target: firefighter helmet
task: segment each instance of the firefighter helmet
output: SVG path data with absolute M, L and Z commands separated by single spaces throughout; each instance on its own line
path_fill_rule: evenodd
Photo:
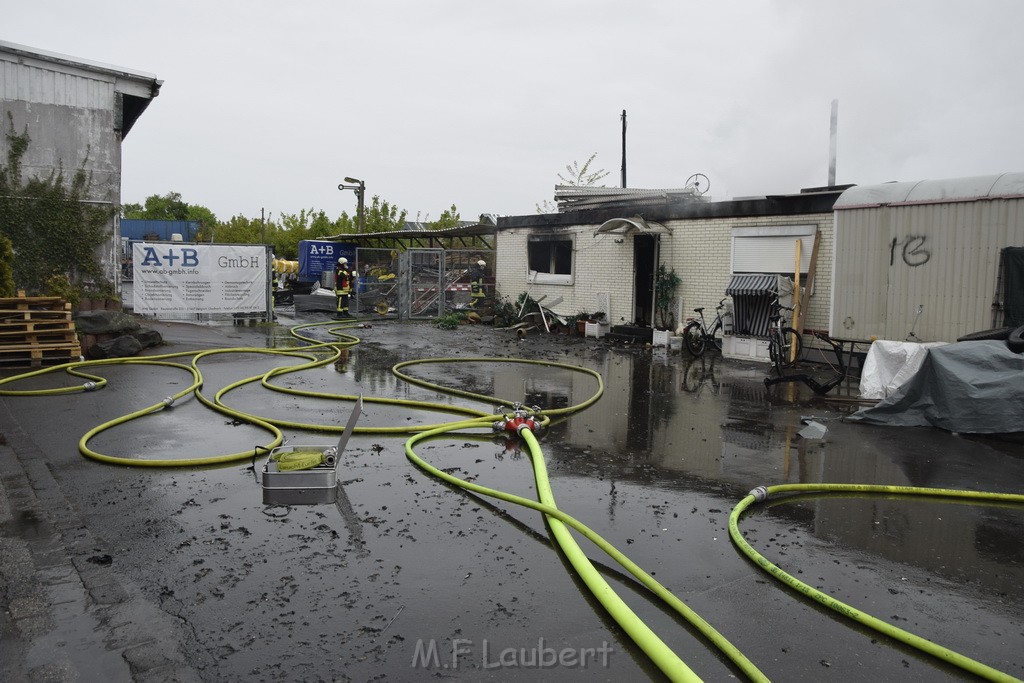
M 340 265 L 344 265 L 348 263 L 348 259 L 344 257 L 340 257 L 342 258 L 339 258 L 337 263 Z

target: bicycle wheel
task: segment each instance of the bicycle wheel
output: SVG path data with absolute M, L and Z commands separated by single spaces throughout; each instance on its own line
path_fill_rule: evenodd
M 802 349 L 802 337 L 795 329 L 788 327 L 784 327 L 781 331 L 781 341 L 773 339 L 769 345 L 769 354 L 771 362 L 778 368 L 782 368 L 789 367 L 799 360 Z
M 685 344 L 688 350 L 693 356 L 698 357 L 702 355 L 705 349 L 706 345 L 699 323 L 692 322 L 685 327 L 683 336 Z

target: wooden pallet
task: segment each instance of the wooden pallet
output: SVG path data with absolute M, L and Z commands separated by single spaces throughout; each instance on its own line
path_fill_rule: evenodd
M 49 332 L 63 332 L 67 331 L 74 332 L 75 328 L 73 322 L 64 320 L 24 320 L 20 319 L 12 320 L 6 320 L 0 319 L 0 336 L 11 336 L 22 334 Z
M 43 310 L 28 310 L 6 309 L 0 308 L 0 323 L 13 322 L 19 323 L 31 321 L 59 321 L 61 320 L 72 321 L 72 314 L 70 310 L 61 311 Z
M 81 350 L 79 344 L 69 344 L 27 346 L 23 348 L 0 347 L 0 368 L 6 369 L 42 367 L 77 361 L 81 359 Z
M 77 333 L 74 329 L 66 330 L 12 331 L 4 331 L 4 326 L 0 324 L 0 348 L 27 344 L 32 345 L 62 343 L 78 343 Z
M 23 292 L 19 292 L 19 296 L 15 297 L 0 297 L 0 309 L 29 310 L 44 310 L 59 311 L 70 310 L 70 304 L 64 301 L 62 298 L 53 296 L 45 296 L 31 297 L 25 296 Z
M 20 291 L 18 297 L 0 297 L 0 367 L 5 369 L 14 368 L 47 366 L 78 360 L 81 356 L 81 349 L 72 317 L 70 305 L 58 297 L 27 297 Z

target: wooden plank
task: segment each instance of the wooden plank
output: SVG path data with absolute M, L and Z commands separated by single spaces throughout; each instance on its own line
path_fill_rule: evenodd
M 0 350 L 0 367 L 5 369 L 48 366 L 77 361 L 81 356 L 80 348 L 76 345 L 69 345 L 68 349 L 47 349 L 39 348 L 32 350 L 8 353 Z
M 59 320 L 37 321 L 16 321 L 12 322 L 0 320 L 0 336 L 15 336 L 13 335 L 35 332 L 57 332 L 64 331 L 75 332 L 76 329 L 72 321 Z
M 799 316 L 797 323 L 793 328 L 802 333 L 806 311 L 809 305 L 809 300 L 815 278 L 816 266 L 820 240 L 820 231 L 816 230 L 814 238 L 809 266 L 804 291 L 799 308 Z
M 33 346 L 41 344 L 66 343 L 66 344 L 77 343 L 77 333 L 73 331 L 44 331 L 33 332 L 5 333 L 0 332 L 0 348 L 9 347 L 13 345 L 18 345 L 25 344 Z
M 71 350 L 79 348 L 79 344 L 75 342 L 62 341 L 64 342 L 52 342 L 36 344 L 10 344 L 0 345 L 0 354 L 7 354 L 21 352 Z
M 0 322 L 6 321 L 31 320 L 72 320 L 72 314 L 70 310 L 56 311 L 58 310 L 28 310 L 6 309 L 0 308 Z

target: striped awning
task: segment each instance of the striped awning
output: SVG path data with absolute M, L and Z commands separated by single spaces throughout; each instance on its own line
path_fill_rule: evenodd
M 773 294 L 777 293 L 777 288 L 778 276 L 774 274 L 742 274 L 733 276 L 725 292 L 729 296 L 746 295 L 760 295 Z

